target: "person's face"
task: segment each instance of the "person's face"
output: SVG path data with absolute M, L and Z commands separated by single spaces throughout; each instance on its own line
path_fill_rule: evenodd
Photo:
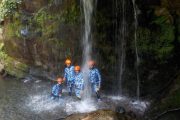
M 67 67 L 71 67 L 69 66 L 72 64 L 68 63 L 66 65 Z
M 93 61 L 89 61 L 88 65 L 91 70 L 94 66 Z
M 89 66 L 90 70 L 91 69 L 94 67 L 91 63 Z
M 63 79 L 62 78 L 58 78 L 57 80 L 58 84 L 62 84 L 63 83 Z
M 81 71 L 76 70 L 75 69 L 75 73 L 77 74 Z

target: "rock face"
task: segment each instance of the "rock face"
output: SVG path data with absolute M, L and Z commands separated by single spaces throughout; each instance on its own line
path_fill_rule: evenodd
M 152 105 L 150 110 L 149 111 L 148 116 L 155 116 L 163 120 L 163 118 L 167 118 L 167 120 L 170 120 L 171 117 L 171 120 L 173 115 L 174 117 L 172 118 L 179 118 L 180 104 L 180 78 L 180 74 L 177 74 L 177 76 L 174 80 L 174 85 L 172 85 L 167 88 L 166 88 L 168 92 L 160 97 L 162 99 L 157 99 Z
M 81 57 L 80 40 L 81 39 L 80 32 L 80 9 L 76 0 L 67 0 L 63 1 L 59 0 L 52 1 L 44 0 L 24 0 L 22 3 L 11 17 L 5 19 L 3 23 L 3 31 L 0 35 L 1 43 L 4 43 L 3 51 L 10 57 L 29 66 L 38 66 L 43 68 L 50 72 L 57 72 L 62 73 L 64 66 L 64 60 L 67 58 L 74 58 L 74 62 L 78 65 L 77 61 Z M 13 74 L 8 70 L 9 74 Z
M 91 112 L 93 113 L 84 114 L 80 114 L 72 115 L 64 119 L 67 120 L 135 120 L 137 119 L 133 119 L 127 116 L 111 111 L 105 110 L 98 110 L 100 111 Z

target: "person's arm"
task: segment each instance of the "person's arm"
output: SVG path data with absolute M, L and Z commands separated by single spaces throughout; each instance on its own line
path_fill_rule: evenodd
M 62 86 L 60 86 L 59 96 L 61 97 L 62 95 Z
M 64 72 L 64 76 L 63 80 L 64 82 L 67 78 L 67 73 L 65 68 Z
M 81 90 L 85 89 L 84 88 L 84 81 L 82 77 L 81 81 L 80 85 L 81 83 Z
M 100 90 L 101 84 L 101 75 L 98 69 L 97 70 L 96 72 L 98 77 L 98 82 L 97 80 L 98 84 L 98 86 Z
M 52 93 L 53 95 L 56 89 L 56 85 L 55 84 L 52 88 Z
M 73 65 L 71 69 L 72 75 L 73 83 L 75 83 L 75 67 Z

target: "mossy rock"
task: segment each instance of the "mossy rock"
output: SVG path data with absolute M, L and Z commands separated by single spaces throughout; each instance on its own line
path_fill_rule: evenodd
M 18 61 L 11 57 L 6 57 L 8 58 L 4 61 L 5 67 L 4 68 L 7 73 L 18 78 L 23 78 L 27 75 L 28 71 L 28 66 L 25 64 Z
M 10 75 L 14 76 L 18 78 L 22 78 L 25 77 L 28 72 L 28 66 L 25 64 L 17 60 L 12 57 L 8 56 L 8 54 L 6 54 L 6 53 L 3 48 L 4 48 L 4 44 L 2 43 L 0 43 L 0 61 L 3 66 L 3 69 Z

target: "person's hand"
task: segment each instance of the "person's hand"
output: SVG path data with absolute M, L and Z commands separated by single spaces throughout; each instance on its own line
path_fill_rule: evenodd
M 59 97 L 62 97 L 62 94 L 59 94 Z
M 80 96 L 83 96 L 83 91 L 81 91 L 80 94 Z
M 97 93 L 99 91 L 99 87 L 96 87 L 95 90 Z
M 97 92 L 101 91 L 100 90 L 100 86 L 97 87 Z

